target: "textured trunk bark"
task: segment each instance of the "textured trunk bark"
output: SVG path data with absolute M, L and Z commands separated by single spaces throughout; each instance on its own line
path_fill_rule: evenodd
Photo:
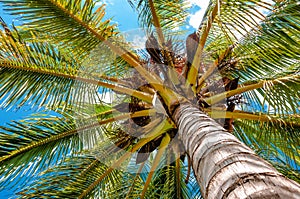
M 271 199 L 280 198 L 289 199 L 296 198 L 300 198 L 300 186 L 295 182 L 285 177 L 281 174 L 267 162 L 258 156 L 248 147 L 227 131 L 212 119 L 195 107 L 187 103 L 179 106 L 176 110 L 173 116 L 179 128 L 179 135 L 183 142 L 187 152 L 191 158 L 193 170 L 201 189 L 202 196 L 207 199 L 230 198 L 273 198 Z

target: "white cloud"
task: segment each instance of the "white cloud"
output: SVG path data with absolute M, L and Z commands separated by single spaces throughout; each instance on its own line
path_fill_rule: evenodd
M 108 103 L 112 103 L 115 97 L 115 96 L 114 92 L 110 91 L 111 92 L 107 92 L 100 94 L 99 93 L 99 97 L 103 102 Z
M 193 28 L 198 29 L 198 27 L 199 27 L 206 10 L 209 4 L 209 0 L 201 0 L 203 1 L 197 0 L 186 0 L 193 6 L 199 6 L 200 8 L 200 10 L 195 13 L 190 15 L 189 23 Z
M 201 0 L 203 1 L 197 0 L 188 0 L 186 1 L 193 5 L 198 5 L 200 8 L 202 4 L 203 6 L 203 3 L 206 3 L 206 1 L 209 2 L 208 0 Z
M 143 35 L 134 35 L 134 36 L 131 43 L 135 46 L 132 46 L 136 49 L 144 49 L 145 47 L 145 45 L 147 38 L 145 35 L 141 36 Z
M 189 25 L 196 29 L 200 28 L 199 27 L 206 10 L 209 4 L 209 0 L 186 0 L 190 5 L 195 6 L 199 6 L 200 8 L 201 9 L 195 12 L 197 13 L 191 14 L 190 13 L 189 20 Z M 253 20 L 257 23 L 261 23 L 261 19 L 254 16 L 252 16 L 252 18 L 245 16 L 246 20 L 248 17 L 248 21 L 253 21 Z M 265 14 L 269 11 L 261 6 L 258 10 L 262 13 Z M 234 30 L 232 30 L 236 35 L 238 38 L 242 36 L 241 34 Z M 245 28 L 247 32 L 248 31 L 252 28 L 245 24 Z M 266 0 L 267 3 L 273 4 L 273 1 L 271 0 Z M 247 33 L 245 31 L 241 30 L 239 30 L 243 33 Z
M 94 5 L 99 6 L 100 6 L 104 4 L 107 5 L 114 5 L 114 4 L 113 0 L 102 0 L 100 1 L 94 1 L 97 3 Z

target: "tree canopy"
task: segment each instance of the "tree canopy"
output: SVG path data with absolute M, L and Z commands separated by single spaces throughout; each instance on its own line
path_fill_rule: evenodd
M 147 37 L 144 50 L 134 48 L 135 44 L 126 40 L 126 34 L 119 31 L 118 26 L 105 16 L 105 5 L 100 6 L 91 0 L 0 0 L 9 14 L 22 16 L 23 25 L 9 26 L 1 19 L 0 44 L 0 107 L 7 110 L 28 106 L 41 110 L 24 119 L 0 126 L 0 189 L 13 191 L 15 195 L 26 198 L 201 198 L 199 186 L 190 168 L 191 159 L 184 148 L 177 132 L 179 126 L 172 117 L 176 108 L 182 103 L 189 102 L 212 118 L 265 159 L 284 175 L 300 183 L 299 167 L 300 125 L 299 105 L 300 87 L 299 61 L 300 43 L 300 3 L 296 0 L 273 1 L 267 0 L 211 0 L 198 30 L 193 33 L 187 33 L 182 28 L 186 22 L 189 5 L 185 0 L 127 0 L 139 16 L 138 21 Z M 112 99 L 108 103 L 103 97 L 109 93 Z

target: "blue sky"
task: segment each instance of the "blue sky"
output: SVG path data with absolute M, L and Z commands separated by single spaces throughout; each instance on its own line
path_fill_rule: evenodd
M 116 16 L 114 18 L 116 22 L 118 22 L 120 30 L 128 30 L 134 28 L 138 28 L 138 24 L 136 22 L 136 18 L 133 18 L 132 12 L 133 13 L 132 9 L 126 1 L 127 0 L 100 0 L 98 4 L 102 6 L 103 3 L 107 5 L 107 13 L 112 16 Z M 191 6 L 190 14 L 187 21 L 187 25 L 189 30 L 193 30 L 198 28 L 209 2 L 209 0 L 186 0 Z
M 22 109 L 18 111 L 14 111 L 16 110 L 12 109 L 7 112 L 5 110 L 1 109 L 0 110 L 0 125 L 2 125 L 12 120 L 20 119 L 21 118 L 27 115 L 28 115 L 28 111 L 26 111 L 23 109 Z M 4 20 L 5 21 L 9 24 L 10 24 L 14 21 L 15 24 L 17 21 L 18 20 L 14 17 L 9 15 L 3 11 L 3 8 L 1 4 L 0 5 L 0 15 Z M 0 106 L 3 101 L 4 100 L 0 100 Z

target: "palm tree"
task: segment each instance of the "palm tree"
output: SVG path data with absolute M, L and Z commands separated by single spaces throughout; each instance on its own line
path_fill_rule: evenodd
M 0 138 L 1 188 L 12 189 L 18 196 L 26 198 L 85 198 L 247 198 L 300 198 L 299 173 L 299 96 L 300 4 L 295 0 L 277 1 L 255 0 L 249 1 L 211 0 L 198 31 L 189 35 L 186 41 L 186 56 L 183 52 L 179 36 L 181 32 L 173 29 L 184 24 L 188 6 L 184 0 L 144 1 L 128 1 L 139 14 L 139 21 L 148 36 L 145 50 L 133 50 L 132 46 L 105 15 L 104 6 L 96 7 L 92 0 L 0 0 L 10 14 L 21 15 L 25 25 L 9 28 L 2 19 L 0 54 L 0 95 L 3 109 L 18 108 L 27 105 L 41 110 L 26 119 L 12 122 L 1 127 Z M 111 103 L 105 103 L 99 93 L 112 92 L 116 100 Z M 194 173 L 190 174 L 191 165 Z

